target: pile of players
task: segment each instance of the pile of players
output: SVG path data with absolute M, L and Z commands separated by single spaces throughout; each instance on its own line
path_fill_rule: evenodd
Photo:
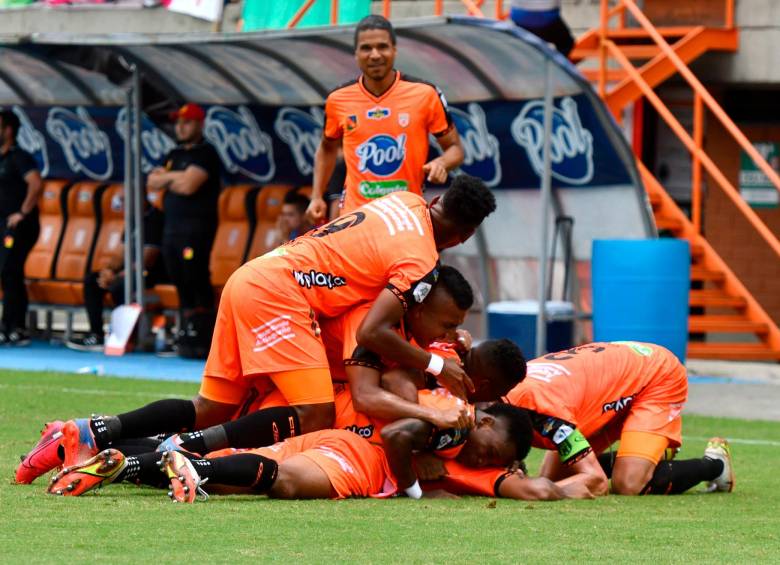
M 495 197 L 481 180 L 464 174 L 455 176 L 448 190 L 428 203 L 421 196 L 424 181 L 443 185 L 464 157 L 445 99 L 436 87 L 393 69 L 397 41 L 391 24 L 381 16 L 369 16 L 357 25 L 354 50 L 362 76 L 330 93 L 326 101 L 324 134 L 315 158 L 310 220 L 319 226 L 328 208 L 322 197 L 341 148 L 347 169 L 341 216 L 242 266 L 229 278 L 221 296 L 212 343 L 198 395 L 193 400 L 165 399 L 123 414 L 51 422 L 16 470 L 16 482 L 28 483 L 56 468 L 48 492 L 73 497 L 120 480 L 165 488 L 176 502 L 193 502 L 199 493 L 246 492 L 278 498 L 411 497 L 469 494 L 540 500 L 591 498 L 607 494 L 673 494 L 707 481 L 709 490 L 731 491 L 735 482 L 728 443 L 711 439 L 702 458 L 680 461 L 669 457 L 681 444 L 681 412 L 687 396 L 686 370 L 666 348 L 644 343 L 594 343 L 527 362 L 511 340 L 493 340 L 472 346 L 469 335 L 458 330 L 474 300 L 471 286 L 455 268 L 440 265 L 439 252 L 467 241 L 496 207 Z M 528 477 L 522 464 L 532 446 L 548 450 L 537 478 Z M 429 135 L 436 138 L 442 153 L 427 162 Z

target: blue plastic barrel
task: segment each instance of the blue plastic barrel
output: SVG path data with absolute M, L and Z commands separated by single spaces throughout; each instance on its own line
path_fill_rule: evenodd
M 687 241 L 671 239 L 654 240 L 597 240 L 593 242 L 592 264 L 593 318 L 594 337 L 596 341 L 614 341 L 629 340 L 649 342 L 665 346 L 685 363 L 688 334 L 690 271 L 690 249 Z

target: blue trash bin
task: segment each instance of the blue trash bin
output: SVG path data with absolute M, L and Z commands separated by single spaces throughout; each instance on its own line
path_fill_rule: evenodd
M 593 242 L 592 264 L 593 320 L 594 337 L 596 341 L 616 341 L 629 340 L 655 343 L 670 349 L 684 364 L 686 356 L 688 331 L 690 272 L 690 249 L 687 241 L 671 239 L 653 240 L 597 240 Z

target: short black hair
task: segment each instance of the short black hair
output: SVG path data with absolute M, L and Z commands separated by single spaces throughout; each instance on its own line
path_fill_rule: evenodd
M 20 121 L 17 115 L 11 110 L 2 110 L 0 113 L 0 121 L 3 129 L 6 127 L 11 127 L 13 134 L 14 140 L 17 136 L 19 130 L 21 126 Z
M 354 47 L 357 51 L 358 43 L 358 37 L 361 32 L 376 29 L 388 31 L 392 45 L 396 45 L 396 35 L 391 22 L 381 15 L 368 15 L 360 20 L 355 28 L 354 39 Z
M 301 214 L 305 213 L 309 205 L 310 201 L 308 197 L 294 189 L 286 193 L 283 200 L 283 204 L 290 204 L 295 205 Z
M 526 458 L 530 451 L 533 435 L 533 431 L 531 419 L 527 410 L 505 403 L 495 403 L 483 411 L 495 418 L 504 418 L 508 424 L 508 431 L 509 439 L 515 444 L 516 452 L 516 460 L 521 461 Z
M 510 339 L 503 338 L 483 342 L 480 346 L 480 350 L 487 356 L 487 362 L 498 369 L 502 379 L 500 383 L 492 383 L 497 397 L 503 396 L 518 384 L 524 380 L 527 370 L 526 360 L 519 346 Z
M 473 291 L 470 284 L 460 272 L 454 267 L 445 265 L 440 267 L 436 286 L 441 285 L 453 299 L 458 308 L 465 311 L 472 307 L 474 300 Z
M 484 219 L 496 209 L 495 197 L 492 192 L 481 179 L 467 174 L 459 174 L 453 181 L 450 187 L 444 194 L 442 198 L 442 207 L 445 217 L 454 224 L 470 227 L 475 227 L 480 225 Z

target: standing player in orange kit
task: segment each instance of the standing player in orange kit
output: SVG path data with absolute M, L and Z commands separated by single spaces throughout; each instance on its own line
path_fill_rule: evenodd
M 611 473 L 612 491 L 617 494 L 679 494 L 702 481 L 709 482 L 710 489 L 731 492 L 734 478 L 728 442 L 719 438 L 711 439 L 702 458 L 682 461 L 662 461 L 667 448 L 675 449 L 681 445 L 681 412 L 687 397 L 687 377 L 685 368 L 672 353 L 659 345 L 635 342 L 590 343 L 528 362 L 526 378 L 506 395 L 507 401 L 516 406 L 529 410 L 534 424 L 534 446 L 553 450 L 546 454 L 540 474 L 564 485 L 571 482 L 583 482 L 598 496 L 608 492 L 607 472 Z M 615 459 L 602 465 L 598 456 L 619 439 L 620 443 Z
M 312 197 L 307 213 L 308 220 L 316 224 L 326 218 L 327 206 L 323 196 L 336 164 L 339 148 L 342 147 L 347 172 L 340 214 L 347 213 L 366 203 L 395 191 L 406 191 L 421 194 L 424 181 L 440 184 L 446 183 L 449 172 L 463 162 L 463 152 L 458 134 L 449 115 L 445 98 L 436 86 L 401 73 L 393 68 L 396 52 L 396 37 L 391 23 L 380 15 L 370 15 L 359 21 L 355 33 L 355 57 L 362 74 L 358 79 L 337 88 L 329 94 L 325 104 L 325 121 L 322 140 L 315 156 Z M 443 154 L 428 162 L 429 135 L 436 137 Z

